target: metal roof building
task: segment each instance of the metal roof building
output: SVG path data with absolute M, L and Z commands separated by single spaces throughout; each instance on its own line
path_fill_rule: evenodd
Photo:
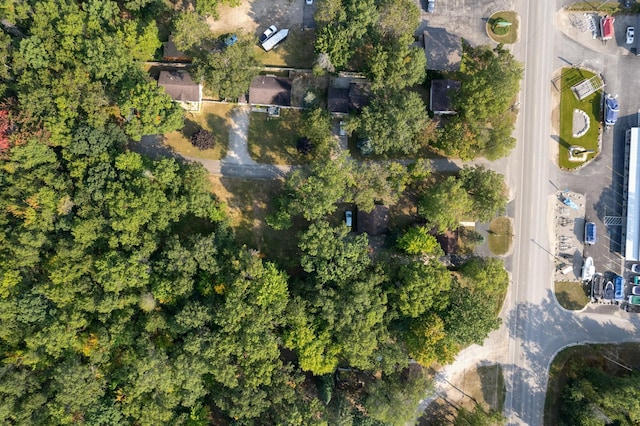
M 623 217 L 626 223 L 623 228 L 623 239 L 622 244 L 624 248 L 624 256 L 627 261 L 636 261 L 640 260 L 640 129 L 636 127 L 626 130 L 625 181 L 623 199 Z

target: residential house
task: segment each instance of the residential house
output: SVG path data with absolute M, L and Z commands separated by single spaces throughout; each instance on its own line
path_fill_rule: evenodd
M 348 87 L 329 87 L 327 98 L 328 109 L 331 114 L 339 116 L 347 115 L 352 112 L 357 112 L 361 111 L 363 107 L 369 104 L 371 97 L 370 83 L 360 82 L 351 82 Z
M 456 112 L 453 107 L 453 93 L 461 88 L 461 82 L 454 80 L 431 80 L 430 97 L 430 110 L 436 115 L 454 115 Z
M 196 113 L 201 112 L 202 100 L 202 85 L 198 83 L 194 82 L 192 78 L 188 72 L 181 70 L 175 70 L 171 71 L 161 71 L 158 80 L 158 85 L 164 88 L 166 93 L 176 102 L 180 104 L 185 110 Z
M 258 76 L 252 80 L 249 90 L 249 102 L 251 105 L 272 106 L 281 106 L 286 107 L 291 106 L 291 91 L 292 83 L 291 79 L 273 76 Z

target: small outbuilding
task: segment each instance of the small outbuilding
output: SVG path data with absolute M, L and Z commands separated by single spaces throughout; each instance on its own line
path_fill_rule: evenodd
M 182 106 L 185 110 L 196 113 L 201 111 L 202 99 L 202 85 L 193 81 L 189 73 L 183 70 L 175 70 L 171 71 L 161 71 L 158 80 L 158 85 L 164 88 L 166 93 L 176 102 Z
M 167 62 L 191 62 L 192 58 L 183 52 L 178 49 L 173 41 L 172 35 L 169 35 L 168 41 L 163 43 L 163 60 Z
M 430 110 L 436 115 L 452 115 L 456 114 L 453 105 L 453 95 L 461 86 L 461 82 L 454 80 L 431 80 L 430 97 Z
M 291 106 L 291 93 L 292 83 L 291 79 L 287 78 L 272 76 L 258 76 L 252 80 L 249 90 L 249 103 L 252 105 L 275 106 L 282 106 L 286 107 Z

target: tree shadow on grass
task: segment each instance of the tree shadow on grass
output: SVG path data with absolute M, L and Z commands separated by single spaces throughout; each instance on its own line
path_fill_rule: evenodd
M 482 392 L 484 401 L 493 409 L 502 412 L 504 404 L 505 392 L 505 382 L 502 370 L 502 366 L 498 364 L 486 364 L 478 367 L 477 372 L 480 378 Z

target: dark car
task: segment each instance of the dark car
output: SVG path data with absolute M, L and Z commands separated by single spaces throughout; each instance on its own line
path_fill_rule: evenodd
M 620 111 L 618 102 L 616 98 L 610 95 L 609 94 L 605 100 L 605 124 L 608 126 L 612 126 L 617 122 L 619 111 Z

